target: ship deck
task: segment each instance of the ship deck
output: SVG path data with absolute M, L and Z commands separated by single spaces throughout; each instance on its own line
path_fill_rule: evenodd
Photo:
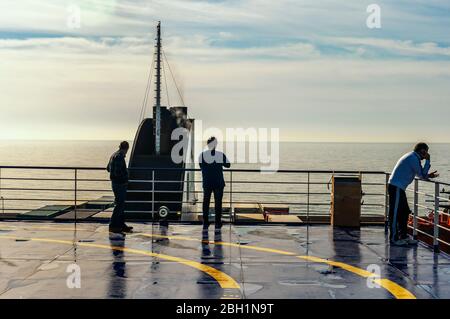
M 167 228 L 151 223 L 133 223 L 136 232 L 123 236 L 109 233 L 104 223 L 80 223 L 75 227 L 70 223 L 10 221 L 0 223 L 0 298 L 152 298 L 156 299 L 179 298 L 183 299 L 206 298 L 216 299 L 265 298 L 389 299 L 394 298 L 450 298 L 450 258 L 443 253 L 437 254 L 424 245 L 405 248 L 387 246 L 384 227 L 366 226 L 358 230 L 332 229 L 329 225 L 297 226 L 224 225 L 222 232 L 215 232 L 212 226 L 208 233 L 203 233 L 200 225 L 172 224 Z M 73 264 L 79 265 L 80 288 L 73 288 L 74 269 Z

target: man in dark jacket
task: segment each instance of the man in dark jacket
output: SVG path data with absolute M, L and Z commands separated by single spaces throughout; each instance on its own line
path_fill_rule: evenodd
M 202 152 L 199 158 L 199 164 L 202 172 L 204 196 L 203 197 L 203 229 L 206 230 L 209 226 L 209 207 L 212 193 L 214 193 L 215 209 L 215 226 L 218 231 L 222 226 L 221 215 L 222 217 L 222 201 L 225 184 L 223 173 L 223 167 L 229 168 L 231 165 L 226 156 L 222 152 L 216 151 L 217 141 L 215 137 L 210 137 L 207 142 L 208 146 L 208 150 Z
M 114 233 L 131 232 L 133 229 L 125 224 L 124 212 L 128 181 L 128 173 L 125 158 L 129 148 L 129 144 L 126 140 L 120 143 L 119 150 L 112 154 L 112 155 L 107 166 L 107 170 L 110 174 L 110 179 L 112 183 L 112 188 L 115 198 L 115 205 L 109 226 L 109 231 Z

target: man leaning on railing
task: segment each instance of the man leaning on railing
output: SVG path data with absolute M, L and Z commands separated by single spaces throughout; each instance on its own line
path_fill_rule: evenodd
M 107 170 L 110 174 L 110 179 L 112 183 L 112 188 L 115 198 L 115 206 L 110 220 L 109 231 L 114 233 L 131 232 L 133 227 L 127 226 L 125 223 L 125 219 L 124 212 L 128 181 L 128 173 L 125 158 L 129 148 L 129 144 L 126 140 L 120 143 L 119 150 L 113 153 L 107 166 Z
M 408 237 L 407 231 L 408 223 L 408 218 L 411 213 L 405 191 L 409 185 L 413 182 L 416 177 L 426 180 L 438 177 L 437 171 L 430 173 L 429 172 L 431 166 L 430 161 L 429 146 L 424 143 L 419 143 L 414 146 L 414 151 L 406 154 L 398 161 L 390 177 L 388 186 L 389 198 L 389 225 L 390 241 L 392 245 L 399 246 L 416 245 L 417 241 Z M 425 160 L 424 166 L 420 163 Z

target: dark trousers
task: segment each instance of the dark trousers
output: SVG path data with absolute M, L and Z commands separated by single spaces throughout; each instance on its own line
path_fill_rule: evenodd
M 407 238 L 408 222 L 409 216 L 411 213 L 405 191 L 393 185 L 389 185 L 388 189 L 389 195 L 389 228 L 390 240 L 394 241 Z
M 204 187 L 203 206 L 203 217 L 204 225 L 209 225 L 209 209 L 211 197 L 212 193 L 214 193 L 215 208 L 215 224 L 220 227 L 222 224 L 221 217 L 222 219 L 222 203 L 224 187 L 219 187 L 215 188 L 209 187 Z
M 112 189 L 114 193 L 115 199 L 115 205 L 111 218 L 110 223 L 110 227 L 117 227 L 121 228 L 125 225 L 125 221 L 124 214 L 125 204 L 127 189 L 127 184 L 122 184 L 112 182 Z

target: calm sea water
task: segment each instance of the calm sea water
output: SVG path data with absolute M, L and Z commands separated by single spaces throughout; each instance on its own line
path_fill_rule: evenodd
M 321 170 L 391 171 L 399 157 L 411 149 L 412 144 L 334 143 L 301 143 L 285 142 L 280 144 L 280 169 Z M 111 153 L 116 150 L 119 141 L 0 141 L 0 165 L 9 165 L 105 167 Z M 303 193 L 307 191 L 306 184 L 266 184 L 265 181 L 278 182 L 306 182 L 307 174 L 284 174 L 266 175 L 246 173 L 233 174 L 233 181 L 244 181 L 248 183 L 233 185 L 233 201 L 271 203 L 284 203 L 290 206 L 292 212 L 305 212 L 305 204 L 308 199 Z M 21 187 L 38 188 L 67 189 L 67 191 L 34 191 L 2 190 L 0 195 L 10 199 L 2 204 L 11 208 L 35 208 L 49 203 L 37 199 L 72 198 L 72 182 L 42 181 L 17 181 L 2 179 L 2 188 L 17 188 Z M 450 183 L 450 144 L 432 144 L 431 148 L 432 160 L 432 169 L 440 171 L 440 180 Z M 328 186 L 319 184 L 329 182 L 330 174 L 309 176 L 311 181 L 319 183 L 310 187 L 310 191 L 317 194 L 309 196 L 310 203 L 318 203 L 310 208 L 311 213 L 327 211 L 328 206 L 319 204 L 329 202 Z M 72 177 L 74 172 L 54 171 L 38 171 L 8 170 L 2 169 L 1 173 L 3 178 L 20 176 L 25 177 L 37 176 L 47 178 L 56 177 L 61 178 Z M 103 195 L 110 195 L 106 191 L 109 187 L 108 183 L 81 183 L 77 186 L 81 189 L 93 189 L 106 190 L 102 192 L 87 192 L 77 195 L 85 199 L 97 198 Z M 365 196 L 365 203 L 376 205 L 383 203 L 384 186 L 371 186 L 369 190 L 367 186 L 364 192 L 378 194 L 379 196 Z M 107 178 L 106 172 L 79 172 L 79 178 L 99 177 Z M 364 182 L 384 183 L 384 176 L 363 176 Z M 362 210 L 368 213 L 381 213 L 383 208 L 369 205 Z M 260 164 L 240 164 L 233 165 L 234 168 L 260 168 Z M 11 201 L 19 197 L 36 198 L 36 201 Z M 253 192 L 276 192 L 279 194 L 253 194 Z M 249 181 L 262 182 L 257 184 L 248 184 Z M 229 200 L 229 196 L 225 196 L 225 201 Z
M 281 142 L 280 147 L 280 169 L 312 169 L 335 170 L 372 170 L 391 171 L 397 159 L 412 148 L 412 144 L 402 143 L 397 144 L 355 143 L 309 143 Z M 89 166 L 98 166 L 103 167 L 108 160 L 110 154 L 116 150 L 119 141 L 0 141 L 0 165 Z M 439 171 L 443 179 L 450 180 L 450 144 L 431 144 L 432 163 L 433 168 Z M 236 167 L 258 167 L 261 165 L 247 164 L 236 164 Z

